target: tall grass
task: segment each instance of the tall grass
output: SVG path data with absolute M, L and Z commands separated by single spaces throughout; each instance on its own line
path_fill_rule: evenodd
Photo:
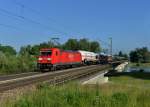
M 35 68 L 36 64 L 35 62 L 36 60 L 33 56 L 27 55 L 15 55 L 5 54 L 1 52 L 0 53 L 0 74 L 2 74 L 7 73 L 5 74 L 11 73 L 15 73 L 24 72 L 31 71 Z
M 71 83 L 63 86 L 58 86 L 52 87 L 44 85 L 43 87 L 38 88 L 38 90 L 34 92 L 27 94 L 23 96 L 17 101 L 13 103 L 7 105 L 7 107 L 150 107 L 150 90 L 145 90 L 134 88 L 127 87 L 119 85 L 114 85 L 106 84 L 102 86 L 79 86 L 81 85 L 75 83 Z

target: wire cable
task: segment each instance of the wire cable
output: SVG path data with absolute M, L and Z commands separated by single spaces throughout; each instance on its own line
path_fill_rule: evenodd
M 0 12 L 2 12 L 14 17 L 16 17 L 23 20 L 28 22 L 31 23 L 39 25 L 39 26 L 44 28 L 45 29 L 49 30 L 50 29 L 62 34 L 67 35 L 69 35 L 65 32 L 59 31 L 56 29 L 41 23 L 33 20 L 24 16 L 20 15 L 17 14 L 9 11 L 2 8 L 0 8 Z
M 28 10 L 33 13 L 48 20 L 52 22 L 53 23 L 54 23 L 62 27 L 64 28 L 62 29 L 66 29 L 67 28 L 63 25 L 65 24 L 60 23 L 62 24 L 59 23 L 54 19 L 48 16 L 46 16 L 42 13 L 37 10 L 34 9 L 28 6 L 25 6 L 25 5 L 21 3 L 16 1 L 17 0 L 11 0 L 13 3 Z M 78 31 L 77 33 L 79 33 L 81 35 L 86 35 Z M 69 29 L 71 28 L 70 26 Z M 67 32 L 66 34 L 68 34 Z M 72 31 L 73 31 L 73 30 L 72 29 Z M 71 34 L 70 35 L 71 37 Z

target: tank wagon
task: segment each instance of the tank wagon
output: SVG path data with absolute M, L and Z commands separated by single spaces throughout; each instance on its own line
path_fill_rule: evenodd
M 44 48 L 46 49 L 41 49 L 40 52 L 40 56 L 38 58 L 37 65 L 38 69 L 42 70 L 43 69 L 56 70 L 58 68 L 70 67 L 74 65 L 80 65 L 82 63 L 82 59 L 81 54 L 77 51 L 69 51 L 61 50 L 57 48 Z
M 78 51 L 81 55 L 82 59 L 82 63 L 85 64 L 96 64 L 98 61 L 99 60 L 97 56 L 99 55 L 97 54 L 96 53 L 87 51 L 80 50 Z

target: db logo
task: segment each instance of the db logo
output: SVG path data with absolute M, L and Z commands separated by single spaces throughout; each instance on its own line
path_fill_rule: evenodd
M 69 55 L 69 58 L 72 59 L 73 59 L 74 56 L 73 55 Z

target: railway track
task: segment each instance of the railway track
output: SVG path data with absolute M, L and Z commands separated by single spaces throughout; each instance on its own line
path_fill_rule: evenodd
M 8 80 L 18 78 L 29 76 L 36 75 L 36 74 L 40 74 L 40 72 L 28 72 L 26 73 L 21 73 L 8 75 L 1 75 L 0 77 L 0 81 Z
M 9 76 L 9 78 L 7 77 L 2 77 L 5 79 L 0 81 L 0 92 L 7 91 L 5 90 L 10 90 L 15 88 L 25 86 L 31 84 L 36 84 L 41 82 L 45 82 L 55 85 L 66 82 L 67 81 L 73 80 L 87 75 L 91 75 L 92 74 L 100 71 L 111 67 L 110 65 L 93 65 L 91 66 L 87 66 L 76 68 L 64 70 L 59 71 L 55 72 L 42 73 L 36 74 L 32 74 L 31 72 L 31 75 L 27 74 L 22 74 L 26 76 L 23 76 L 19 77 L 19 75 Z
M 43 73 L 39 71 L 36 71 L 34 72 L 20 73 L 7 75 L 0 75 L 0 83 L 2 81 L 15 79 L 20 78 L 21 78 L 34 75 L 41 74 Z M 69 70 L 74 69 L 76 68 L 68 68 L 70 69 L 66 69 L 64 70 Z M 61 70 L 57 70 L 55 71 L 50 71 L 53 72 L 57 72 Z M 84 66 L 82 66 L 75 69 L 78 69 L 79 68 L 79 69 L 83 67 Z M 84 67 L 86 67 L 85 65 Z M 45 72 L 46 74 L 46 71 Z M 48 73 L 48 72 L 47 71 L 47 73 Z

